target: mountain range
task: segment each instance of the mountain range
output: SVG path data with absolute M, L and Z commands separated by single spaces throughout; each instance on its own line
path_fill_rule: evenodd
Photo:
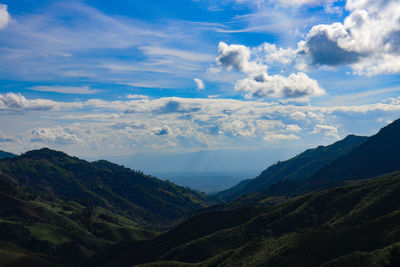
M 30 151 L 24 154 L 0 160 L 0 265 L 11 266 L 133 266 L 359 266 L 400 266 L 400 157 L 396 154 L 400 147 L 400 120 L 396 120 L 371 137 L 349 136 L 331 145 L 307 150 L 291 159 L 272 165 L 254 179 L 246 180 L 225 191 L 209 196 L 104 160 L 90 162 L 69 156 L 62 152 L 45 149 Z
M 226 200 L 231 200 L 240 196 L 256 192 L 259 190 L 281 181 L 303 181 L 315 174 L 319 170 L 333 162 L 335 160 L 345 155 L 353 149 L 366 141 L 368 138 L 354 135 L 350 135 L 345 138 L 333 144 L 326 146 L 320 146 L 313 149 L 309 149 L 298 155 L 288 160 L 276 163 L 265 170 L 258 176 L 256 178 L 245 180 L 227 190 L 218 193 L 217 196 L 218 196 Z
M 216 199 L 194 191 L 144 174 L 106 161 L 87 162 L 58 151 L 47 149 L 39 149 L 11 158 L 0 160 L 0 204 L 0 222 L 1 226 L 0 239 L 8 243 L 0 244 L 0 249 L 8 249 L 10 241 L 16 247 L 17 254 L 27 255 L 26 250 L 30 253 L 37 253 L 49 256 L 56 262 L 63 264 L 77 264 L 109 243 L 127 240 L 137 240 L 153 238 L 161 231 L 168 229 L 188 213 L 217 203 Z M 62 257 L 71 250 L 76 257 Z
M 295 198 L 283 204 L 273 207 L 243 207 L 238 209 L 213 211 L 199 215 L 187 221 L 169 232 L 150 241 L 121 243 L 106 250 L 92 258 L 88 266 L 305 266 L 397 266 L 400 262 L 400 173 L 398 172 L 373 179 L 368 182 L 336 188 L 320 192 L 315 192 Z

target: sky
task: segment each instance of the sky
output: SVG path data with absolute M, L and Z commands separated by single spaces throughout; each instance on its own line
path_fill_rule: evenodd
M 283 150 L 297 152 L 304 148 L 335 142 L 349 134 L 371 135 L 400 116 L 400 0 L 349 0 L 345 1 L 297 0 L 172 0 L 168 1 L 138 0 L 105 1 L 80 0 L 0 0 L 0 149 L 17 153 L 43 147 L 48 147 L 83 157 L 124 156 L 137 154 L 186 153 L 201 151 L 220 151 Z

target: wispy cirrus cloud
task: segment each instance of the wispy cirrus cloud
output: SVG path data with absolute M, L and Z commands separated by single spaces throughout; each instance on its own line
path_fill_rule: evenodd
M 54 92 L 66 94 L 94 94 L 100 92 L 101 90 L 92 89 L 88 86 L 72 87 L 74 86 L 35 86 L 30 88 L 30 89 L 35 91 L 50 92 Z
M 10 20 L 10 16 L 7 9 L 8 9 L 7 5 L 1 4 L 0 2 L 0 30 L 6 28 Z
M 157 81 L 172 84 L 177 87 L 176 78 L 185 79 L 187 84 L 191 84 L 193 72 L 202 72 L 212 58 L 212 54 L 205 52 L 205 48 L 211 50 L 212 46 L 204 42 L 195 32 L 199 30 L 208 30 L 199 24 L 187 22 L 184 28 L 175 20 L 152 21 L 152 22 L 128 17 L 108 15 L 97 9 L 77 1 L 67 3 L 60 1 L 53 3 L 33 14 L 15 15 L 15 22 L 3 29 L 4 33 L 0 37 L 0 59 L 2 63 L 0 69 L 5 77 L 17 79 L 27 79 L 33 81 L 61 81 L 65 83 L 78 80 L 83 78 L 95 82 L 109 82 L 114 83 L 139 80 L 148 76 L 150 81 L 155 79 L 151 76 L 161 72 L 164 76 L 158 77 Z M 1 18 L 6 17 L 2 14 L 7 11 L 6 6 L 1 6 Z M 71 17 L 70 23 L 65 23 L 62 17 Z M 132 57 L 120 55 L 136 55 Z

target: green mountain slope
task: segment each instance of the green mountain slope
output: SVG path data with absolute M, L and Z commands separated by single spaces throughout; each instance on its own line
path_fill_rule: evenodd
M 354 179 L 361 179 L 373 177 L 381 174 L 399 170 L 400 168 L 400 156 L 398 152 L 400 151 L 400 119 L 399 119 L 380 130 L 377 134 L 372 136 L 361 145 L 353 150 L 349 153 L 337 159 L 333 162 L 313 175 L 309 180 L 309 184 L 324 184 L 339 181 Z
M 171 227 L 179 218 L 199 208 L 205 207 L 214 203 L 207 196 L 143 174 L 106 161 L 88 162 L 63 153 L 46 149 L 28 152 L 15 158 L 0 160 L 0 266 L 31 266 L 78 265 L 107 245 L 117 242 L 147 240 L 155 238 L 159 234 L 157 231 Z
M 65 199 L 71 199 L 86 207 L 99 206 L 107 210 L 119 210 L 121 214 L 125 214 L 139 225 L 154 228 L 169 224 L 189 212 L 212 204 L 211 198 L 191 190 L 177 186 L 171 183 L 162 181 L 158 179 L 103 160 L 91 163 L 63 153 L 47 149 L 42 149 L 28 152 L 18 157 L 0 161 L 0 170 L 7 178 L 40 191 Z
M 214 211 L 197 216 L 180 225 L 172 231 L 151 241 L 121 243 L 106 250 L 92 258 L 88 265 L 95 266 L 128 266 L 144 264 L 143 266 L 322 266 L 394 266 L 400 260 L 400 173 L 393 173 L 369 181 L 301 196 L 275 207 L 249 207 L 236 210 Z
M 397 152 L 400 148 L 400 140 L 398 137 L 400 134 L 400 120 L 397 120 L 383 128 L 376 134 L 370 137 L 366 141 L 343 156 L 338 158 L 328 165 L 322 168 L 310 177 L 303 181 L 292 181 L 286 180 L 273 184 L 266 188 L 254 194 L 250 194 L 239 201 L 240 203 L 247 202 L 253 203 L 262 200 L 269 196 L 290 196 L 303 194 L 308 192 L 330 188 L 348 183 L 352 180 L 371 178 L 372 177 L 390 172 L 400 170 L 400 157 Z
M 86 207 L 72 200 L 63 200 L 54 196 L 17 184 L 0 173 L 0 266 L 50 266 L 56 263 L 72 265 L 78 264 L 108 244 L 129 240 L 145 240 L 154 238 L 158 233 L 137 227 L 135 222 L 127 216 L 123 216 L 115 212 L 98 207 Z
M 344 139 L 328 146 L 320 146 L 316 148 L 307 150 L 293 158 L 273 165 L 268 168 L 257 177 L 253 179 L 243 181 L 237 185 L 227 190 L 221 192 L 215 195 L 227 200 L 231 200 L 242 195 L 253 193 L 261 190 L 271 185 L 284 180 L 293 181 L 302 181 L 312 176 L 319 170 L 332 162 L 336 159 L 346 154 L 366 141 L 369 138 L 353 135 L 349 135 Z
M 7 152 L 0 150 L 0 159 L 7 158 L 12 158 L 18 156 L 12 153 Z

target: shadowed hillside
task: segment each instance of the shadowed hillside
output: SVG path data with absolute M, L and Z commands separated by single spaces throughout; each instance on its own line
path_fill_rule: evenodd
M 12 153 L 7 152 L 0 150 L 0 159 L 7 158 L 12 158 L 18 156 Z
M 63 153 L 47 149 L 28 152 L 18 157 L 0 160 L 0 256 L 0 265 L 29 266 L 33 265 L 42 266 L 56 264 L 78 265 L 107 245 L 116 242 L 151 239 L 157 236 L 159 230 L 167 229 L 185 215 L 197 209 L 205 207 L 214 203 L 211 198 L 191 190 L 180 187 L 106 161 L 99 161 L 91 163 Z
M 0 161 L 0 169 L 4 177 L 48 194 L 67 199 L 72 199 L 85 207 L 94 206 L 100 206 L 106 209 L 119 209 L 132 218 L 137 224 L 148 227 L 162 227 L 163 224 L 167 225 L 191 211 L 208 206 L 212 203 L 211 198 L 191 190 L 145 175 L 141 171 L 136 171 L 102 160 L 91 163 L 68 155 L 64 153 L 47 149 L 43 149 L 28 152 L 18 157 Z
M 218 196 L 226 200 L 231 200 L 240 196 L 243 195 L 257 192 L 271 185 L 281 181 L 302 181 L 312 176 L 319 170 L 332 162 L 336 159 L 346 154 L 364 142 L 369 138 L 353 135 L 349 135 L 344 139 L 328 146 L 320 146 L 316 148 L 307 150 L 293 158 L 273 165 L 268 168 L 264 171 L 256 178 L 243 181 L 237 185 L 229 189 L 216 194 Z
M 394 173 L 366 182 L 307 195 L 293 199 L 288 202 L 272 208 L 263 207 L 243 208 L 237 210 L 215 211 L 194 217 L 170 232 L 150 241 L 135 243 L 123 243 L 113 247 L 94 257 L 91 262 L 91 266 L 129 266 L 148 263 L 144 266 L 189 266 L 188 263 L 203 266 L 318 266 L 382 266 L 393 266 L 400 261 L 400 173 Z

